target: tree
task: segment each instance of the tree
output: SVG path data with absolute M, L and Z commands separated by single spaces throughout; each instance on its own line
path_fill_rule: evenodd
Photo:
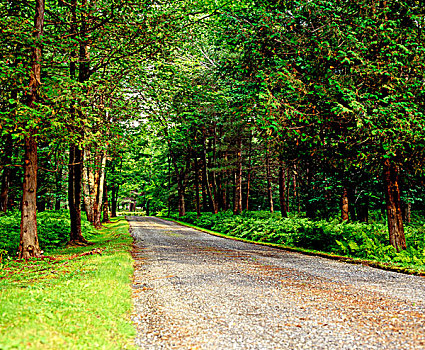
M 25 259 L 39 256 L 41 252 L 38 241 L 36 215 L 37 207 L 36 203 L 37 187 L 37 172 L 38 168 L 37 151 L 37 135 L 36 125 L 30 122 L 29 129 L 24 141 L 25 145 L 24 170 L 22 208 L 21 225 L 19 252 L 19 257 Z M 45 5 L 44 0 L 36 0 L 34 23 L 34 36 L 35 40 L 31 60 L 31 73 L 29 85 L 29 95 L 27 105 L 32 111 L 35 111 L 39 102 L 39 87 L 41 83 L 41 67 L 42 53 L 41 49 L 44 26 L 44 15 Z

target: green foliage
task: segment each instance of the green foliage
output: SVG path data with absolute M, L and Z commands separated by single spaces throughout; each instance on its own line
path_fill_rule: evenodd
M 66 244 L 69 240 L 70 223 L 69 212 L 65 210 L 59 211 L 46 211 L 37 214 L 37 219 L 38 235 L 40 247 L 46 254 L 53 250 Z M 0 249 L 4 249 L 8 254 L 9 256 L 14 257 L 19 245 L 20 237 L 20 224 L 21 216 L 20 212 L 12 211 L 6 214 L 0 215 Z M 84 237 L 89 239 L 94 230 L 89 222 L 82 217 L 82 230 Z
M 279 213 L 258 212 L 245 212 L 241 215 L 234 215 L 230 212 L 223 212 L 218 214 L 204 213 L 198 218 L 196 213 L 191 212 L 180 218 L 176 214 L 172 214 L 173 218 L 201 227 L 229 235 L 254 241 L 276 243 L 288 246 L 315 250 L 358 258 L 418 266 L 425 266 L 425 225 L 419 226 L 406 226 L 406 238 L 409 246 L 407 250 L 399 253 L 389 244 L 386 226 L 380 223 L 353 223 L 341 222 L 336 219 L 330 221 L 322 220 L 312 220 L 305 218 L 281 218 Z

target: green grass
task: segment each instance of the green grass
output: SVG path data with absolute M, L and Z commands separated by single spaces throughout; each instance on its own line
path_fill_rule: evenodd
M 76 247 L 62 248 L 49 255 L 56 260 L 45 259 L 21 262 L 4 259 L 0 267 L 0 350 L 12 349 L 133 349 L 133 341 L 135 330 L 130 320 L 130 315 L 132 308 L 130 283 L 133 270 L 133 261 L 130 254 L 132 239 L 128 232 L 128 223 L 122 218 L 118 218 L 88 239 L 95 244 L 87 247 Z M 102 254 L 78 256 L 94 249 Z

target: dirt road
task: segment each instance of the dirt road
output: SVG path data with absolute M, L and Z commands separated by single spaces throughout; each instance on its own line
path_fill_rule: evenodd
M 425 279 L 371 268 L 359 265 L 353 265 L 220 238 L 156 218 L 145 218 L 129 217 L 132 233 L 137 241 L 135 251 L 136 269 L 134 280 L 135 313 L 132 317 L 138 328 L 136 343 L 143 349 L 420 349 L 425 349 Z

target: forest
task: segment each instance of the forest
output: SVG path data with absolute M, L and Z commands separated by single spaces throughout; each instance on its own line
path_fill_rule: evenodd
M 0 206 L 0 255 L 27 259 L 65 244 L 88 245 L 85 233 L 99 228 L 112 217 L 129 212 L 168 217 L 238 237 L 370 259 L 425 265 L 424 169 L 425 151 L 425 9 L 420 1 L 390 0 L 235 1 L 215 0 L 189 1 L 138 0 L 7 0 L 0 2 L 0 165 L 1 183 Z

